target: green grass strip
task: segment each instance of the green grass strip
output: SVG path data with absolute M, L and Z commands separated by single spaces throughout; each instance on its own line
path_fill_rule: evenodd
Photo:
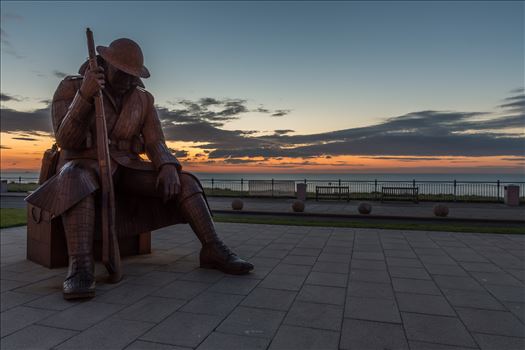
M 525 228 L 519 227 L 489 226 L 480 226 L 464 224 L 454 224 L 448 223 L 444 224 L 408 223 L 387 223 L 359 221 L 344 221 L 314 220 L 303 218 L 295 218 L 268 216 L 244 216 L 224 215 L 216 214 L 213 221 L 220 222 L 235 223 L 258 224 L 280 225 L 303 226 L 330 227 L 370 228 L 382 229 L 401 230 L 441 231 L 448 232 L 483 233 L 518 234 L 525 234 Z
M 27 223 L 26 209 L 0 208 L 0 228 L 6 228 L 10 227 L 26 225 Z

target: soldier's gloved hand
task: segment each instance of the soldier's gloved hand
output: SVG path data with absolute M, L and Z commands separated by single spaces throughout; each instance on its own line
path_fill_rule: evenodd
M 157 179 L 156 185 L 157 189 L 162 191 L 164 203 L 173 198 L 180 192 L 181 188 L 180 180 L 178 175 L 177 168 L 172 164 L 164 164 L 160 169 Z
M 93 70 L 88 69 L 84 75 L 83 81 L 80 89 L 80 93 L 82 97 L 91 102 L 94 95 L 101 89 L 105 87 L 105 82 L 104 69 L 99 66 L 96 70 L 92 71 Z

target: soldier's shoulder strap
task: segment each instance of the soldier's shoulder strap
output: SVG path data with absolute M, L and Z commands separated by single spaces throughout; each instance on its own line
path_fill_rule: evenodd
M 81 85 L 83 80 L 83 76 L 79 75 L 68 75 L 61 81 L 54 95 L 53 99 L 54 101 L 63 100 L 73 99 L 77 91 Z

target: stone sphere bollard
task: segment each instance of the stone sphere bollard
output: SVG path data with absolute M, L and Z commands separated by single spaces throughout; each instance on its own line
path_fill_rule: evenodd
M 237 198 L 233 200 L 231 205 L 233 210 L 242 210 L 243 206 L 243 201 L 240 199 Z
M 304 202 L 300 200 L 295 200 L 292 205 L 292 208 L 294 212 L 304 212 L 305 206 Z
M 449 212 L 449 208 L 446 206 L 441 204 L 437 204 L 439 205 L 434 206 L 433 211 L 435 215 L 436 216 L 441 217 L 445 217 L 447 216 Z
M 358 210 L 360 214 L 370 214 L 372 210 L 372 206 L 368 203 L 360 203 L 358 207 Z

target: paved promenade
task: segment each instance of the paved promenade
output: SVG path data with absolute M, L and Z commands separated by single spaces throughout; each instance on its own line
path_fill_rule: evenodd
M 500 203 L 457 203 L 449 202 L 444 203 L 449 209 L 449 218 L 472 219 L 513 220 L 522 220 L 525 224 L 525 205 L 514 207 L 510 207 Z M 382 216 L 404 217 L 421 218 L 436 218 L 433 212 L 433 207 L 438 203 L 434 202 L 419 202 L 419 203 L 396 201 L 391 202 L 369 201 L 363 201 L 372 204 L 372 213 L 367 217 Z M 305 213 L 320 214 L 359 215 L 357 208 L 361 201 L 324 201 L 306 200 Z M 295 199 L 279 198 L 242 198 L 244 205 L 243 210 L 248 211 L 289 213 L 293 212 L 291 206 Z M 220 197 L 209 197 L 208 200 L 213 210 L 232 210 L 231 203 L 234 198 Z
M 228 276 L 216 271 L 197 269 L 199 244 L 186 224 L 163 229 L 153 233 L 153 254 L 124 259 L 125 279 L 117 285 L 104 284 L 104 269 L 97 265 L 98 284 L 96 299 L 84 302 L 69 302 L 62 299 L 61 284 L 66 269 L 48 270 L 25 260 L 25 227 L 1 230 L 1 349 L 258 349 L 499 349 L 523 349 L 525 345 L 525 235 L 506 235 L 429 232 L 233 224 L 217 224 L 223 237 L 239 254 L 250 259 L 256 266 L 255 272 L 247 276 Z

